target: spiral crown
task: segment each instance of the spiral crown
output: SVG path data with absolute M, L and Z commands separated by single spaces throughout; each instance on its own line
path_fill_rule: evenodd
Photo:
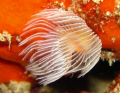
M 37 80 L 39 80 L 39 83 L 45 85 L 50 83 L 54 81 L 67 74 L 68 74 L 80 71 L 80 75 L 78 77 L 85 75 L 89 70 L 91 70 L 98 61 L 100 57 L 101 47 L 101 41 L 97 35 L 88 27 L 83 19 L 77 16 L 77 15 L 70 11 L 66 11 L 61 9 L 47 9 L 43 10 L 39 13 L 35 15 L 33 19 L 27 23 L 27 27 L 24 30 L 26 31 L 20 36 L 23 37 L 26 35 L 29 35 L 24 40 L 20 42 L 19 46 L 27 45 L 25 49 L 19 54 L 24 56 L 22 60 L 29 59 L 29 65 L 25 68 L 30 71 L 31 71 L 32 74 L 37 76 Z

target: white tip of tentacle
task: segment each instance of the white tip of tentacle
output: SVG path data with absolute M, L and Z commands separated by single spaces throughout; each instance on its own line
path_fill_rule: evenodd
M 29 35 L 24 40 L 20 42 L 19 46 L 22 46 L 27 45 L 26 48 L 18 55 L 24 55 L 23 59 L 21 60 L 29 59 L 29 65 L 26 67 L 32 74 L 37 76 L 36 80 L 39 80 L 39 83 L 45 85 L 55 81 L 63 76 L 67 74 L 74 73 L 80 71 L 81 73 L 79 77 L 84 75 L 91 70 L 98 61 L 100 57 L 101 47 L 101 41 L 97 35 L 86 25 L 85 21 L 75 14 L 73 12 L 67 11 L 60 9 L 47 9 L 43 10 L 39 13 L 33 16 L 35 17 L 27 23 L 27 26 L 24 30 L 26 31 L 20 36 L 24 38 L 24 35 Z M 31 35 L 29 34 L 32 33 Z

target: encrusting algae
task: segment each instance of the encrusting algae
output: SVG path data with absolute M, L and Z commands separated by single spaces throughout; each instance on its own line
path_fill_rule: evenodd
M 20 82 L 12 81 L 11 80 L 9 84 L 5 84 L 5 83 L 0 84 L 0 93 L 32 93 L 30 92 L 31 88 L 31 83 L 22 81 Z
M 2 42 L 6 42 L 7 40 L 9 44 L 8 48 L 10 51 L 11 39 L 12 37 L 7 31 L 3 30 L 2 35 L 0 32 L 0 41 Z

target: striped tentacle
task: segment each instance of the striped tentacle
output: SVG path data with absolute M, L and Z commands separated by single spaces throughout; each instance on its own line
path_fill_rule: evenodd
M 101 41 L 97 35 L 86 25 L 85 21 L 72 12 L 71 11 L 67 11 L 60 9 L 47 9 L 43 10 L 39 13 L 33 16 L 34 18 L 27 23 L 27 27 L 24 30 L 26 31 L 20 36 L 23 37 L 29 33 L 33 33 L 33 34 L 29 36 L 22 41 L 20 42 L 19 46 L 22 46 L 28 44 L 26 48 L 19 54 L 24 56 L 22 60 L 24 60 L 29 57 L 29 64 L 26 68 L 27 70 L 31 71 L 32 74 L 37 76 L 37 80 L 39 80 L 39 83 L 45 85 L 55 81 L 56 80 L 65 75 L 71 73 L 78 72 L 76 71 L 81 71 L 81 73 L 79 77 L 86 74 L 89 70 L 93 68 L 94 66 L 98 61 L 100 57 L 101 47 Z M 39 37 L 43 39 L 38 39 Z

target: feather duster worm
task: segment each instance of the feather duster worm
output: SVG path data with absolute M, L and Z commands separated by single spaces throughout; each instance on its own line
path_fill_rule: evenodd
M 81 72 L 79 76 L 79 77 L 85 75 L 98 61 L 100 57 L 101 47 L 101 41 L 98 36 L 94 34 L 90 28 L 86 25 L 85 21 L 72 12 L 70 11 L 65 11 L 61 9 L 46 9 L 44 10 L 43 10 L 39 13 L 35 15 L 33 19 L 27 23 L 27 27 L 24 30 L 26 31 L 20 36 L 23 37 L 27 34 L 27 36 L 24 40 L 20 42 L 19 46 L 25 46 L 26 44 L 26 48 L 18 55 L 24 55 L 23 60 L 29 59 L 29 65 L 25 68 L 29 71 L 31 71 L 32 75 L 33 75 L 37 76 L 37 80 L 39 80 L 39 83 L 45 85 L 55 81 L 56 80 L 63 76 L 67 74 L 72 73 L 79 71 Z

